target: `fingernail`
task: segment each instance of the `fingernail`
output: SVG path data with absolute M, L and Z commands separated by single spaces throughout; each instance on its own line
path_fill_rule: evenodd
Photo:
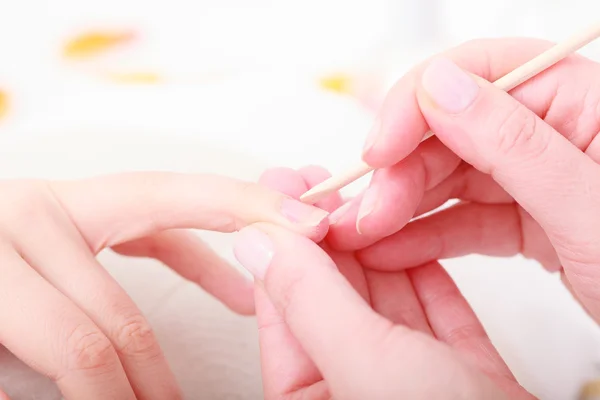
M 361 203 L 359 207 L 357 219 L 356 224 L 356 229 L 359 234 L 361 234 L 360 223 L 365 217 L 371 214 L 374 210 L 379 200 L 379 195 L 378 191 L 377 186 L 370 186 L 365 192 L 362 199 Z
M 434 102 L 441 108 L 449 113 L 460 113 L 470 106 L 477 96 L 479 91 L 479 87 L 472 77 L 465 72 L 455 64 L 449 60 L 441 58 L 433 61 L 427 67 L 422 76 L 422 86 Z
M 317 226 L 328 216 L 327 212 L 316 207 L 291 199 L 284 199 L 282 206 L 282 214 L 287 218 L 294 223 L 298 223 L 310 226 Z
M 353 203 L 349 201 L 337 209 L 329 215 L 329 221 L 330 225 L 333 225 L 340 221 L 348 211 Z
M 376 144 L 381 133 L 381 129 L 382 125 L 381 120 L 380 118 L 377 118 L 367 136 L 367 137 L 363 151 L 363 154 L 365 154 Z
M 245 268 L 257 278 L 263 280 L 274 254 L 274 247 L 268 235 L 253 227 L 246 227 L 239 232 L 234 245 L 234 255 L 241 265 Z

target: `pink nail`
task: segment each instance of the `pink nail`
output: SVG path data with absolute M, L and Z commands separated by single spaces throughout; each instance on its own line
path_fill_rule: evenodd
M 242 265 L 245 268 L 257 278 L 263 280 L 274 254 L 274 247 L 268 235 L 253 227 L 246 227 L 239 232 L 234 245 L 234 254 L 236 258 Z
M 471 76 L 470 76 L 454 63 L 448 59 L 440 58 L 430 63 L 422 75 L 422 86 L 436 104 L 446 112 L 455 114 L 463 111 L 471 105 L 477 96 L 480 88 Z
M 284 199 L 282 206 L 282 212 L 284 216 L 294 223 L 298 223 L 309 226 L 317 226 L 328 216 L 327 212 L 316 207 L 291 199 Z

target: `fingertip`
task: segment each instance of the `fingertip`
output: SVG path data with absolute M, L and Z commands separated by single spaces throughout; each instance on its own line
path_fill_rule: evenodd
M 280 167 L 276 168 L 272 168 L 265 171 L 260 177 L 259 182 L 262 186 L 278 191 L 293 198 L 298 199 L 308 188 L 301 174 L 297 171 L 293 169 L 284 167 Z
M 236 314 L 243 316 L 251 316 L 255 315 L 254 286 L 254 282 L 248 278 L 247 285 L 239 285 L 234 292 L 228 293 L 227 297 L 223 297 L 220 299 L 226 307 Z
M 311 165 L 302 168 L 298 171 L 304 179 L 308 189 L 312 188 L 317 185 L 330 178 L 331 174 L 328 170 L 320 166 L 315 166 Z M 343 202 L 342 198 L 339 192 L 335 192 L 328 196 L 322 200 L 318 201 L 315 205 L 329 212 L 332 212 L 341 206 Z
M 228 306 L 232 311 L 242 316 L 253 316 L 256 314 L 255 305 L 253 294 L 246 296 L 245 294 L 240 297 L 245 297 L 239 303 L 233 304 Z
M 417 86 L 416 82 L 417 74 L 412 72 L 401 79 L 395 84 L 386 97 L 379 115 L 372 127 L 365 144 L 362 157 L 364 162 L 374 168 L 385 168 L 397 163 L 409 155 L 419 144 L 428 130 L 428 126 L 420 110 L 416 97 Z

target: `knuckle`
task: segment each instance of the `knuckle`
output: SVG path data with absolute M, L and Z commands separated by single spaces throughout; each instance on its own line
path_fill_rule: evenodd
M 109 339 L 101 332 L 97 328 L 85 325 L 79 325 L 69 336 L 67 342 L 67 353 L 68 359 L 67 364 L 69 370 L 105 370 L 113 368 L 118 364 L 118 356 Z
M 114 340 L 116 349 L 119 353 L 127 356 L 136 357 L 156 358 L 160 356 L 161 352 L 153 331 L 148 322 L 140 315 L 127 318 L 124 322 L 120 324 L 114 336 Z
M 537 116 L 517 103 L 512 110 L 502 115 L 500 120 L 496 123 L 496 147 L 500 155 L 509 156 L 516 153 L 522 155 L 525 153 L 529 156 L 535 156 L 546 150 L 545 135 L 538 128 L 538 121 Z

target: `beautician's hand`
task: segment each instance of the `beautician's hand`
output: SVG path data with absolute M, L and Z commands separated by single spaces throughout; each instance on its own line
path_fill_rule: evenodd
M 332 229 L 332 245 L 357 248 L 394 233 L 394 235 L 359 253 L 359 257 L 366 266 L 386 270 L 396 270 L 438 259 L 476 253 L 498 256 L 508 256 L 520 253 L 540 261 L 547 269 L 555 271 L 564 268 L 564 280 L 595 319 L 600 320 L 600 168 L 600 65 L 580 56 L 572 56 L 513 91 L 512 97 L 482 79 L 475 79 L 450 60 L 491 82 L 546 49 L 550 44 L 534 40 L 516 39 L 512 40 L 484 40 L 464 45 L 418 68 L 400 81 L 390 93 L 380 116 L 381 123 L 368 143 L 364 158 L 372 165 L 383 168 L 377 171 L 362 201 L 362 213 L 359 225 L 363 238 L 355 230 L 358 203 Z M 463 204 L 412 223 L 397 233 L 412 217 L 433 209 L 452 198 L 461 199 Z M 420 139 L 429 128 L 438 135 L 421 144 L 412 154 Z M 384 253 L 386 262 L 379 263 Z
M 385 273 L 365 269 L 351 252 L 330 251 L 295 233 L 267 224 L 256 224 L 241 230 L 236 245 L 236 257 L 256 276 L 256 308 L 259 323 L 263 380 L 266 399 L 348 400 L 355 399 L 532 399 L 516 381 L 496 351 L 479 322 L 451 279 L 436 261 L 408 271 Z M 310 167 L 297 172 L 283 169 L 269 171 L 261 178 L 261 183 L 296 197 L 328 176 L 321 168 Z M 324 209 L 333 210 L 341 205 L 340 197 L 335 195 L 317 204 Z
M 33 368 L 55 380 L 66 399 L 180 399 L 179 389 L 148 323 L 133 302 L 96 260 L 95 255 L 103 249 L 111 247 L 123 254 L 158 258 L 185 278 L 197 283 L 238 312 L 252 313 L 252 284 L 233 270 L 186 228 L 231 232 L 251 223 L 267 221 L 316 240 L 320 240 L 327 231 L 324 212 L 257 185 L 211 175 L 185 175 L 165 173 L 130 173 L 69 182 L 27 181 L 1 181 L 0 189 L 0 343 Z

